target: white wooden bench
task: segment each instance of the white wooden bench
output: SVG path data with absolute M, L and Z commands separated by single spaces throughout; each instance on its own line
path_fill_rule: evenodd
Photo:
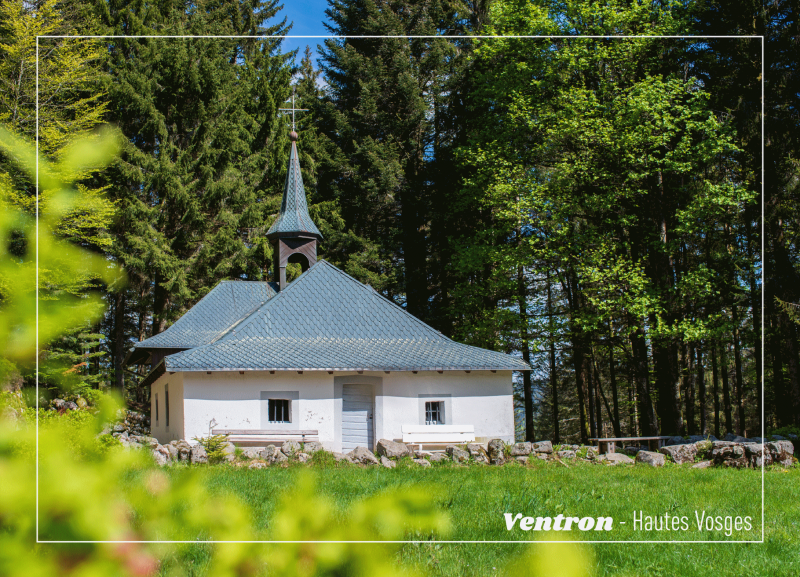
M 239 429 L 212 429 L 212 435 L 228 435 L 229 442 L 238 443 L 262 443 L 266 444 L 273 443 L 282 443 L 289 440 L 295 440 L 302 443 L 310 441 L 319 441 L 318 430 L 295 430 L 285 429 L 281 430 Z
M 401 425 L 403 443 L 418 446 L 419 450 L 422 450 L 422 445 L 433 445 L 442 446 L 450 444 L 457 444 L 475 442 L 474 425 Z

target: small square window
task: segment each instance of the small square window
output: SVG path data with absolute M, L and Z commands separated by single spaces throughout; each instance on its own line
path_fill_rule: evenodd
M 285 399 L 268 399 L 268 414 L 269 422 L 282 423 L 290 423 L 290 401 Z
M 444 403 L 440 401 L 425 402 L 425 425 L 433 425 L 444 424 Z

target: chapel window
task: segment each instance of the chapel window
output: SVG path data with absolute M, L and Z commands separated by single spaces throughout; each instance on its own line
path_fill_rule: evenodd
M 444 405 L 443 401 L 431 401 L 425 403 L 425 425 L 433 425 L 444 424 Z
M 156 425 L 158 425 L 159 415 L 159 406 L 158 395 L 159 394 L 155 393 L 155 417 Z
M 268 414 L 269 422 L 278 423 L 290 423 L 290 401 L 286 399 L 268 399 Z
M 169 425 L 169 420 L 170 416 L 169 407 L 169 398 L 168 385 L 165 385 L 165 425 L 168 429 Z

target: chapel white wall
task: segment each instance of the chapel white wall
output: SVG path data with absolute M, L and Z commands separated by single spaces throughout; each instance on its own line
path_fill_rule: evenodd
M 511 371 L 474 371 L 467 373 L 460 371 L 445 371 L 440 374 L 434 371 L 415 374 L 410 372 L 374 373 L 382 377 L 381 395 L 376 395 L 376 439 L 402 439 L 402 426 L 409 424 L 425 424 L 422 409 L 425 401 L 444 400 L 449 409 L 446 419 L 448 425 L 474 425 L 476 438 L 481 441 L 499 438 L 508 443 L 514 442 L 513 388 Z M 426 398 L 420 395 L 433 395 Z
M 185 438 L 193 443 L 192 438 L 207 436 L 209 432 L 209 423 L 212 419 L 217 422 L 212 428 L 231 429 L 284 429 L 317 430 L 322 444 L 328 450 L 334 450 L 334 416 L 333 377 L 325 372 L 306 372 L 302 375 L 295 372 L 278 372 L 271 374 L 267 371 L 224 372 L 216 371 L 210 374 L 190 372 L 184 373 Z M 297 392 L 297 399 L 292 401 L 292 423 L 286 424 L 262 423 L 262 391 Z
M 183 379 L 183 373 L 175 373 L 173 374 L 164 374 L 151 385 L 151 436 L 155 437 L 162 444 L 168 443 L 173 440 L 179 440 L 185 438 L 184 426 Z M 169 392 L 169 427 L 166 418 L 167 403 L 166 392 L 167 388 Z M 156 398 L 158 398 L 158 411 L 156 411 Z
M 193 437 L 208 436 L 209 422 L 215 420 L 214 428 L 240 429 L 285 428 L 318 430 L 321 442 L 327 450 L 341 451 L 341 397 L 342 383 L 372 383 L 375 397 L 374 438 L 401 439 L 403 424 L 425 424 L 422 409 L 426 400 L 447 399 L 447 424 L 474 426 L 476 438 L 480 441 L 498 438 L 510 443 L 514 441 L 514 424 L 512 375 L 510 371 L 471 371 L 445 371 L 441 374 L 434 371 L 406 372 L 391 372 L 337 373 L 331 375 L 324 371 L 289 372 L 247 371 L 243 374 L 217 371 L 211 374 L 190 372 L 163 376 L 152 386 L 163 403 L 163 385 L 169 381 L 171 412 L 170 430 L 166 432 L 163 422 L 163 405 L 160 426 L 153 426 L 153 435 L 161 442 L 183 438 L 194 444 Z M 262 423 L 262 391 L 297 392 L 298 399 L 292 405 L 293 422 L 289 425 Z

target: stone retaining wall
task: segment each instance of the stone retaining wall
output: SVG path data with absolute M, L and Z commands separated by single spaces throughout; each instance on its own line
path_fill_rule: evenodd
M 382 439 L 377 444 L 375 453 L 364 447 L 358 447 L 347 454 L 331 453 L 332 460 L 368 466 L 381 466 L 393 469 L 401 459 L 406 463 L 427 467 L 434 463 L 450 463 L 454 465 L 503 465 L 509 463 L 528 465 L 532 460 L 569 462 L 580 461 L 606 465 L 631 464 L 661 467 L 669 462 L 701 469 L 714 466 L 740 468 L 759 468 L 762 464 L 789 467 L 794 464 L 794 445 L 789 441 L 783 440 L 764 443 L 701 440 L 693 443 L 688 442 L 663 447 L 658 453 L 636 448 L 635 459 L 623 453 L 597 454 L 595 447 L 572 445 L 554 445 L 549 441 L 508 445 L 497 439 L 490 441 L 486 446 L 476 443 L 461 445 L 449 445 L 442 454 L 415 450 L 403 443 Z M 304 463 L 310 461 L 314 453 L 324 451 L 318 442 L 301 443 L 288 441 L 279 446 L 241 448 L 238 457 L 233 443 L 228 443 L 224 450 L 224 460 L 240 466 L 259 468 L 296 462 Z M 195 464 L 208 463 L 208 458 L 202 446 L 189 444 L 185 441 L 173 441 L 167 445 L 159 445 L 155 439 L 141 436 L 133 443 L 134 436 L 128 435 L 129 446 L 142 446 L 149 449 L 158 464 L 164 465 L 170 462 L 185 461 Z
M 771 441 L 759 438 L 745 438 L 729 434 L 721 441 L 712 436 L 673 437 L 657 452 L 651 452 L 645 447 L 622 447 L 618 453 L 598 454 L 596 447 L 575 445 L 553 445 L 550 441 L 524 442 L 507 445 L 498 438 L 485 444 L 448 445 L 444 453 L 433 453 L 418 451 L 400 442 L 382 439 L 376 445 L 376 454 L 364 447 L 359 447 L 347 454 L 333 453 L 333 459 L 364 465 L 395 467 L 397 460 L 405 458 L 421 467 L 435 463 L 501 465 L 512 462 L 527 465 L 531 459 L 566 462 L 577 460 L 609 465 L 626 464 L 637 464 L 660 467 L 668 462 L 700 469 L 714 466 L 733 468 L 758 468 L 764 465 L 792 466 L 796 460 L 794 456 L 794 443 L 782 437 L 773 437 Z M 125 448 L 142 448 L 150 451 L 155 461 L 162 466 L 172 462 L 185 461 L 196 464 L 209 462 L 203 446 L 190 444 L 184 440 L 162 445 L 149 434 L 149 419 L 141 413 L 121 410 L 117 416 L 118 422 L 104 429 L 103 433 L 113 435 Z M 279 446 L 241 448 L 239 464 L 247 463 L 252 469 L 291 461 L 304 462 L 311 460 L 311 455 L 323 449 L 317 441 L 302 445 L 295 441 L 288 441 Z M 236 447 L 229 442 L 224 449 L 224 461 L 237 462 Z M 73 407 L 59 407 L 69 410 Z
M 622 447 L 618 453 L 598 454 L 595 446 L 565 445 L 554 445 L 549 441 L 521 442 L 508 445 L 499 439 L 490 440 L 486 445 L 475 443 L 460 445 L 448 445 L 444 453 L 417 451 L 403 443 L 382 439 L 376 445 L 376 454 L 364 447 L 359 447 L 347 454 L 331 453 L 334 460 L 352 463 L 393 468 L 399 459 L 408 458 L 408 462 L 427 467 L 434 463 L 500 465 L 511 463 L 526 465 L 532 460 L 568 462 L 572 460 L 586 461 L 605 465 L 636 464 L 660 467 L 668 462 L 700 469 L 714 466 L 733 468 L 757 468 L 770 465 L 793 466 L 797 460 L 794 456 L 794 442 L 798 437 L 788 439 L 775 435 L 769 440 L 761 438 L 746 438 L 729 434 L 721 440 L 708 436 L 673 437 L 657 452 L 651 452 L 645 447 L 632 446 Z M 144 414 L 128 410 L 119 410 L 115 424 L 104 429 L 101 434 L 110 434 L 126 448 L 139 448 L 149 450 L 157 464 L 164 465 L 173 462 L 208 463 L 208 458 L 202 446 L 190 444 L 184 440 L 176 441 L 163 445 L 149 435 L 149 418 Z M 280 446 L 254 447 L 242 448 L 237 459 L 236 448 L 231 442 L 224 447 L 224 461 L 248 465 L 252 468 L 260 468 L 275 464 L 310 461 L 313 454 L 323 450 L 318 442 L 310 442 L 302 445 L 295 441 L 287 441 Z M 51 404 L 53 410 L 65 411 L 81 409 L 76 403 L 55 399 Z

